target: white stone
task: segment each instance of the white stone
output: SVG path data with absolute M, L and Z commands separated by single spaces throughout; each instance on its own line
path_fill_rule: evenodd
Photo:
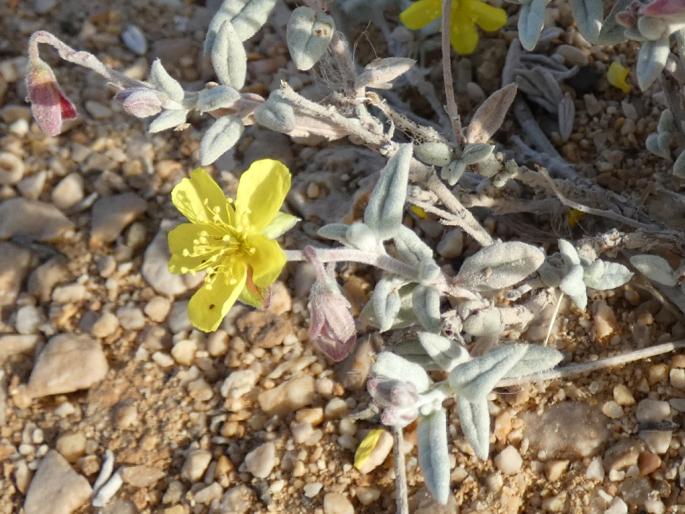
M 53 189 L 51 195 L 52 203 L 60 209 L 64 210 L 72 207 L 82 200 L 84 197 L 84 187 L 82 175 L 78 173 L 71 173 L 62 179 Z
M 33 305 L 25 305 L 18 310 L 16 316 L 16 321 L 15 326 L 18 333 L 26 335 L 39 333 L 39 328 L 45 321 L 45 317 L 40 309 Z
M 305 484 L 304 489 L 304 495 L 309 498 L 313 498 L 320 492 L 324 485 L 320 482 L 314 482 Z
M 442 257 L 449 258 L 454 258 L 458 257 L 462 254 L 464 245 L 464 234 L 462 230 L 457 228 L 458 229 L 452 229 L 446 232 L 445 233 L 437 246 L 437 251 Z
M 42 202 L 18 198 L 11 198 L 0 203 L 0 239 L 8 239 L 15 236 L 25 236 L 40 241 L 51 241 L 56 239 L 69 229 L 73 228 L 73 223 L 68 219 L 53 205 Z
M 613 389 L 613 395 L 615 402 L 622 406 L 629 406 L 635 404 L 635 400 L 633 395 L 629 388 L 623 384 L 617 384 Z
M 615 497 L 609 506 L 604 512 L 604 514 L 628 514 L 628 507 L 626 503 L 619 497 Z
M 36 474 L 31 482 L 24 504 L 25 514 L 70 514 L 86 503 L 91 496 L 92 490 L 87 480 L 82 476 L 74 471 L 65 459 L 56 451 L 50 450 L 41 462 Z
M 637 422 L 642 423 L 657 422 L 662 421 L 670 415 L 670 406 L 668 402 L 649 399 L 644 399 L 638 403 L 636 411 Z
M 189 366 L 193 362 L 197 348 L 197 345 L 195 341 L 190 339 L 185 339 L 176 343 L 171 350 L 171 354 L 178 364 Z
M 244 461 L 247 471 L 257 478 L 267 478 L 271 472 L 276 463 L 276 450 L 274 442 L 266 442 L 256 448 L 247 454 Z
M 496 456 L 494 460 L 495 466 L 504 473 L 511 475 L 519 472 L 522 466 L 522 460 L 521 456 L 516 448 L 510 445 L 509 445 Z
M 181 476 L 185 479 L 191 482 L 196 482 L 201 479 L 211 460 L 212 456 L 210 452 L 206 450 L 199 449 L 192 451 L 188 454 L 182 467 Z
M 253 369 L 249 368 L 248 369 L 232 371 L 222 384 L 220 390 L 221 394 L 224 398 L 239 399 L 253 389 L 257 383 L 258 377 L 257 373 Z
M 123 193 L 121 194 L 103 197 L 97 200 L 93 206 L 92 210 L 91 229 L 91 243 L 98 244 L 109 243 L 115 241 L 125 227 L 131 223 L 147 209 L 147 202 L 139 196 L 133 193 Z
M 354 514 L 354 508 L 349 499 L 344 495 L 340 493 L 327 493 L 324 497 L 323 506 L 324 514 Z
M 602 409 L 603 414 L 610 418 L 614 419 L 618 419 L 622 417 L 624 413 L 622 407 L 616 402 L 612 400 L 604 403 Z
M 658 455 L 663 455 L 668 451 L 672 438 L 672 432 L 668 430 L 643 430 L 639 432 L 639 436 L 647 445 L 652 452 Z

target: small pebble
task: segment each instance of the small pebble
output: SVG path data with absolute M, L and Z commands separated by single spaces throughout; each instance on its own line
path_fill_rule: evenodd
M 178 364 L 189 366 L 193 362 L 197 348 L 197 345 L 195 341 L 190 339 L 186 339 L 178 342 L 174 345 L 171 351 L 171 354 Z
M 271 472 L 276 463 L 276 449 L 273 442 L 266 442 L 253 450 L 246 455 L 244 461 L 246 470 L 258 478 L 267 478 Z
M 25 170 L 24 162 L 20 158 L 9 152 L 0 152 L 0 185 L 10 185 L 18 183 L 23 178 Z
M 354 508 L 349 500 L 345 495 L 338 493 L 327 493 L 324 497 L 323 506 L 324 514 L 354 514 Z
M 662 460 L 659 456 L 647 451 L 642 451 L 638 458 L 638 467 L 641 475 L 646 476 L 652 473 L 661 467 Z
M 360 486 L 355 489 L 355 493 L 356 497 L 362 505 L 366 506 L 371 504 L 378 500 L 381 494 L 380 490 L 374 487 L 368 486 Z
M 635 400 L 633 395 L 629 388 L 623 384 L 617 384 L 613 389 L 613 396 L 615 401 L 618 405 L 625 406 L 635 405 Z
M 639 432 L 639 436 L 647 445 L 651 451 L 659 455 L 665 454 L 669 449 L 672 439 L 672 432 L 669 430 L 643 430 Z
M 122 40 L 128 49 L 138 55 L 144 55 L 147 51 L 147 41 L 143 32 L 137 25 L 128 25 L 121 35 Z
M 668 402 L 649 399 L 644 399 L 637 404 L 636 415 L 637 421 L 640 423 L 657 422 L 662 421 L 670 415 L 670 406 Z
M 197 450 L 193 450 L 187 455 L 181 471 L 181 476 L 190 482 L 196 482 L 200 480 L 211 460 L 212 456 L 210 452 L 206 450 L 199 449 Z
M 685 390 L 685 369 L 679 368 L 677 369 L 675 368 L 670 370 L 669 377 L 671 386 L 681 390 Z
M 315 497 L 320 491 L 323 487 L 323 484 L 320 482 L 309 483 L 305 484 L 304 488 L 304 493 L 306 497 L 311 498 Z
M 624 413 L 622 408 L 617 402 L 613 401 L 608 401 L 603 404 L 602 409 L 603 414 L 610 418 L 614 419 L 618 419 L 622 417 Z
M 505 474 L 512 475 L 519 472 L 522 466 L 522 459 L 520 454 L 516 448 L 510 445 L 509 445 L 495 457 L 494 462 L 496 467 Z
M 71 173 L 62 179 L 53 189 L 51 195 L 52 203 L 60 209 L 65 210 L 74 206 L 84 198 L 84 186 L 82 174 L 77 173 Z
M 70 432 L 62 435 L 57 439 L 56 446 L 57 451 L 69 462 L 74 463 L 84 454 L 86 446 L 86 437 L 80 432 Z
M 161 296 L 155 296 L 147 302 L 144 308 L 144 312 L 151 320 L 159 323 L 164 321 L 167 317 L 171 308 L 171 303 L 169 299 Z

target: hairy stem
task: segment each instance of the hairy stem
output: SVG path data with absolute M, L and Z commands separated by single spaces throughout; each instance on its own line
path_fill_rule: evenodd
M 396 488 L 395 492 L 397 509 L 397 514 L 409 514 L 408 499 L 408 495 L 405 460 L 403 450 L 403 435 L 402 428 L 393 425 L 392 430 L 394 442 L 393 449 L 393 457 L 395 474 Z
M 454 91 L 454 82 L 452 74 L 450 38 L 451 30 L 451 10 L 452 0 L 442 0 L 442 31 L 441 38 L 443 75 L 446 100 L 446 108 L 452 127 L 457 145 L 461 146 L 463 142 L 462 128 Z

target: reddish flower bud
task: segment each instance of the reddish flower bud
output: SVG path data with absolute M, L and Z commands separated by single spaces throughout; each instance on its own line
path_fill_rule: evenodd
M 158 94 L 154 91 L 150 89 L 142 87 L 124 89 L 116 94 L 115 99 L 121 104 L 125 112 L 138 118 L 145 118 L 153 116 L 162 111 L 162 103 Z
M 419 398 L 415 385 L 412 383 L 389 378 L 382 376 L 375 376 L 367 379 L 367 389 L 373 400 L 373 402 L 381 411 L 381 422 L 388 426 L 399 426 L 404 427 L 413 421 L 419 414 L 418 404 Z
M 685 0 L 655 0 L 640 8 L 640 14 L 644 15 L 657 17 L 670 16 L 682 14 L 685 14 Z
M 76 118 L 77 112 L 74 105 L 62 91 L 50 66 L 40 59 L 30 60 L 26 79 L 28 95 L 27 99 L 31 104 L 31 108 L 34 119 L 44 133 L 49 136 L 55 136 L 61 133 L 63 121 Z

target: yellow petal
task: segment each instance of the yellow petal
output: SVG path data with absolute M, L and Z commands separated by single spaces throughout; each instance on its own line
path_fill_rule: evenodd
M 385 431 L 385 429 L 377 429 L 370 430 L 359 445 L 355 453 L 354 460 L 354 467 L 359 470 L 363 469 L 364 464 L 368 459 L 378 444 Z
M 190 321 L 194 327 L 204 332 L 212 332 L 216 330 L 223 319 L 236 301 L 245 284 L 246 274 L 246 264 L 240 260 L 235 260 L 228 266 L 207 279 L 198 291 L 193 295 L 188 304 L 188 313 Z
M 482 29 L 489 32 L 497 31 L 506 25 L 507 21 L 507 14 L 504 9 L 492 6 L 484 2 L 477 0 L 465 0 L 466 8 L 473 21 Z
M 422 28 L 440 17 L 441 11 L 441 0 L 419 0 L 400 13 L 400 20 L 408 29 L 415 30 Z
M 288 168 L 281 162 L 269 159 L 262 159 L 254 162 L 240 177 L 235 204 L 237 222 L 242 223 L 246 221 L 256 231 L 261 231 L 275 218 L 290 188 L 291 178 Z
M 610 84 L 627 94 L 630 92 L 631 88 L 630 84 L 626 81 L 629 74 L 629 69 L 614 60 L 607 71 L 607 79 Z
M 171 194 L 172 202 L 181 213 L 190 221 L 194 223 L 213 223 L 220 221 L 229 225 L 233 220 L 232 208 L 228 203 L 220 187 L 204 169 L 199 168 L 192 171 L 189 178 L 182 179 L 173 189 Z
M 247 241 L 248 246 L 255 249 L 254 253 L 246 258 L 248 264 L 252 272 L 251 278 L 254 284 L 259 288 L 266 288 L 272 285 L 277 279 L 286 263 L 286 258 L 284 253 L 277 242 L 269 239 L 261 235 L 250 235 Z
M 475 24 L 463 9 L 452 13 L 451 32 L 451 43 L 454 50 L 461 55 L 468 55 L 473 53 L 478 45 L 479 37 Z
M 276 239 L 292 228 L 301 219 L 288 213 L 283 212 L 279 212 L 276 216 L 262 232 L 267 237 L 270 239 Z
M 218 237 L 220 238 L 222 234 L 215 226 L 199 224 L 183 223 L 173 228 L 168 235 L 168 243 L 171 256 L 168 265 L 169 270 L 173 273 L 182 274 L 201 271 L 215 263 L 210 259 L 219 252 L 220 248 L 198 248 L 196 243 L 198 239 L 204 235 Z

